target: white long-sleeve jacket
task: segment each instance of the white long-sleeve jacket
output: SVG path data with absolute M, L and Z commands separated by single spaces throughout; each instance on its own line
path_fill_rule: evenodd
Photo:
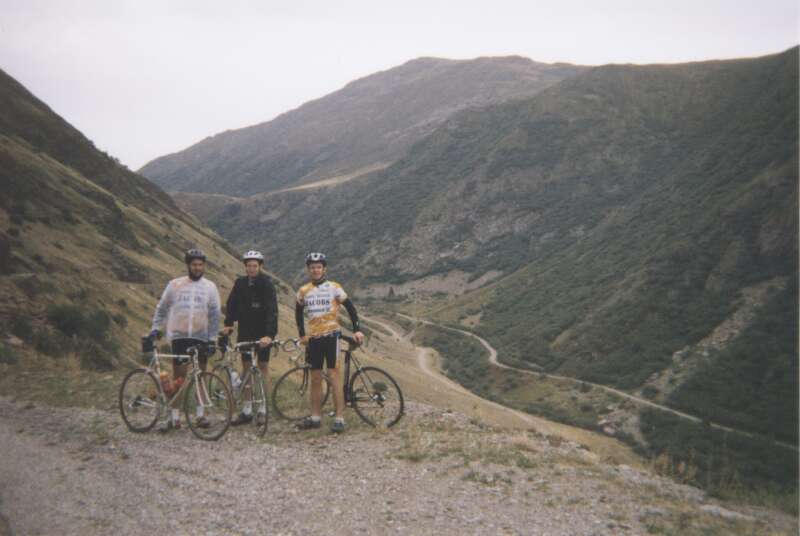
M 160 299 L 153 318 L 152 329 L 163 331 L 166 323 L 166 335 L 169 340 L 184 338 L 191 338 L 206 341 L 213 340 L 219 328 L 221 316 L 219 293 L 215 284 L 204 277 L 196 281 L 192 281 L 187 275 L 172 280 L 168 283 Z

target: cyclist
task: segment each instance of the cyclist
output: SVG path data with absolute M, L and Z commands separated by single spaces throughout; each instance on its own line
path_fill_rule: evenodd
M 267 392 L 270 392 L 270 380 L 268 374 L 268 365 L 270 354 L 269 345 L 276 336 L 278 327 L 278 316 L 277 297 L 273 281 L 262 270 L 264 258 L 261 252 L 249 250 L 242 258 L 245 267 L 246 275 L 237 278 L 226 303 L 226 311 L 223 332 L 226 336 L 232 334 L 234 322 L 238 322 L 238 341 L 253 341 L 258 340 L 261 346 L 258 351 L 258 366 L 267 383 Z M 252 422 L 252 403 L 247 395 L 241 414 L 231 423 L 235 426 Z M 251 360 L 249 354 L 241 354 L 244 370 L 249 370 Z M 266 403 L 257 410 L 262 415 L 266 413 Z
M 310 281 L 298 290 L 295 317 L 301 342 L 306 346 L 306 358 L 311 367 L 311 388 L 310 393 L 311 415 L 297 426 L 301 429 L 320 428 L 321 421 L 322 365 L 326 363 L 334 398 L 336 414 L 331 429 L 334 433 L 343 432 L 345 427 L 343 418 L 344 404 L 343 384 L 336 364 L 340 333 L 340 328 L 337 317 L 340 306 L 346 308 L 351 321 L 355 339 L 360 345 L 364 339 L 355 307 L 341 286 L 337 283 L 326 279 L 327 267 L 327 259 L 323 253 L 313 252 L 306 256 L 306 267 Z M 309 314 L 309 334 L 305 333 L 304 310 Z
M 199 348 L 199 365 L 205 371 L 209 354 L 213 352 L 213 336 L 217 331 L 221 319 L 220 300 L 216 285 L 204 277 L 206 262 L 206 256 L 201 249 L 189 249 L 184 257 L 188 275 L 171 280 L 166 287 L 155 310 L 150 336 L 154 339 L 160 338 L 166 326 L 166 337 L 171 343 L 172 354 L 186 355 L 191 347 Z M 184 381 L 187 371 L 188 358 L 173 358 L 173 381 Z M 161 429 L 163 432 L 180 427 L 179 409 L 172 408 L 171 417 Z M 201 407 L 197 407 L 197 426 L 204 427 L 210 426 Z

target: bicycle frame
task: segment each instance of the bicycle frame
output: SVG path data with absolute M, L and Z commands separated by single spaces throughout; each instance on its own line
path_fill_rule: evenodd
M 361 370 L 361 366 L 358 360 L 353 355 L 354 350 L 359 346 L 355 346 L 355 340 L 347 336 L 342 335 L 342 339 L 349 344 L 347 349 L 340 349 L 340 352 L 344 354 L 344 362 L 343 381 L 342 386 L 344 391 L 345 405 L 349 404 L 350 400 L 349 394 L 350 388 L 350 377 L 351 363 L 355 363 L 355 371 Z M 302 365 L 307 371 L 303 376 L 303 380 L 302 391 L 307 390 L 311 370 L 310 366 L 307 362 Z M 321 371 L 323 377 L 330 382 L 330 376 L 327 369 Z M 296 362 L 299 358 L 299 354 L 293 358 L 290 357 L 290 362 Z M 300 339 L 291 339 L 285 342 L 294 342 L 296 345 Z
M 236 369 L 230 354 L 250 355 L 250 365 L 248 369 L 243 370 L 241 380 L 244 386 L 253 374 L 260 374 L 261 372 L 257 364 L 257 355 L 256 348 L 260 347 L 258 341 L 246 341 L 237 343 L 232 347 L 228 345 L 220 346 L 222 357 L 218 360 L 228 372 Z M 284 348 L 290 343 L 296 343 L 296 339 L 290 339 L 285 341 L 277 340 L 272 341 L 267 347 L 271 352 L 273 348 L 283 347 Z M 233 396 L 237 393 L 232 392 Z
M 199 375 L 202 372 L 199 365 L 199 352 L 196 348 L 192 348 L 189 355 L 163 354 L 159 353 L 156 347 L 153 351 L 153 356 L 145 370 L 149 373 L 154 374 L 157 380 L 157 384 L 159 393 L 159 400 L 162 407 L 172 407 L 183 394 L 191 382 L 196 382 Z M 183 382 L 179 389 L 175 392 L 172 398 L 168 398 L 164 390 L 160 380 L 161 369 L 160 358 L 189 358 L 191 366 L 186 376 L 191 378 Z M 206 386 L 200 385 L 198 392 Z M 208 398 L 208 392 L 204 395 Z

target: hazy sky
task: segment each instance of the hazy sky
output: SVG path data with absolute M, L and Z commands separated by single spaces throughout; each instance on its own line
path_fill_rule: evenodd
M 265 121 L 306 101 L 332 92 L 350 81 L 421 56 L 457 58 L 518 54 L 543 62 L 561 61 L 581 64 L 674 62 L 762 55 L 782 51 L 798 43 L 798 0 L 658 1 L 501 0 L 436 2 L 432 0 L 378 1 L 242 1 L 0 0 L 0 66 L 105 150 L 135 170 L 154 157 L 185 148 L 211 134 Z

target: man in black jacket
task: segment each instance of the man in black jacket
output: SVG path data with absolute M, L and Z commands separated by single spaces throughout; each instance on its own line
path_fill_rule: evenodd
M 237 278 L 227 301 L 223 333 L 227 335 L 232 334 L 234 322 L 238 322 L 238 341 L 259 341 L 261 346 L 258 352 L 258 366 L 266 382 L 267 392 L 271 392 L 271 384 L 268 373 L 268 363 L 270 355 L 270 344 L 277 334 L 278 322 L 278 312 L 276 291 L 271 279 L 261 269 L 263 265 L 263 255 L 257 251 L 248 251 L 243 257 L 246 275 Z M 236 425 L 244 424 L 252 421 L 252 404 L 249 400 L 249 393 L 244 393 L 245 397 L 242 412 L 231 424 Z M 242 354 L 243 367 L 246 371 L 250 365 L 250 359 L 246 354 Z M 266 413 L 266 405 L 256 409 L 262 413 Z

